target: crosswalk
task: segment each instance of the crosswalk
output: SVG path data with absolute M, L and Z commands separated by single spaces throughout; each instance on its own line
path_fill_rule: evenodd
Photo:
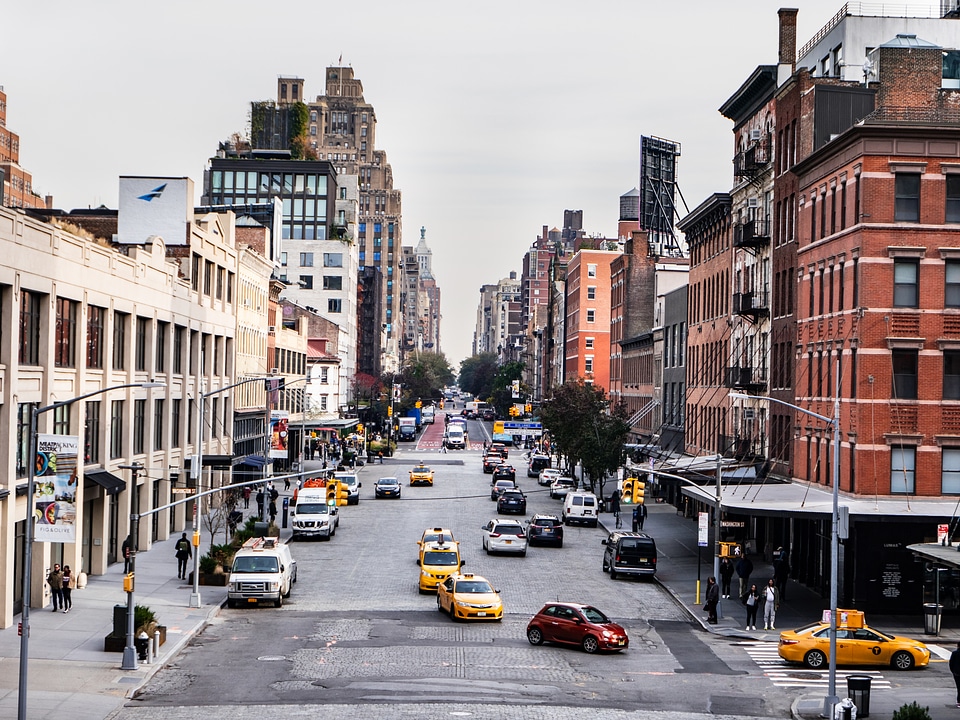
M 763 671 L 765 676 L 777 687 L 805 687 L 826 688 L 828 684 L 828 669 L 814 670 L 801 665 L 788 663 L 779 656 L 776 643 L 757 641 L 738 642 Z M 866 675 L 872 678 L 871 689 L 888 689 L 892 687 L 891 682 L 878 670 L 844 669 L 838 668 L 836 676 L 838 687 L 845 687 L 847 675 Z

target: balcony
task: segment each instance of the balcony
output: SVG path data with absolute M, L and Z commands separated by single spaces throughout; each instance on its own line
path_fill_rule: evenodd
M 768 134 L 766 137 L 753 141 L 750 146 L 736 155 L 734 159 L 735 177 L 742 179 L 753 179 L 763 172 L 772 160 L 771 149 L 771 138 Z
M 734 314 L 756 318 L 769 316 L 770 312 L 768 293 L 765 291 L 754 291 L 750 292 L 734 293 L 733 298 L 732 306 Z
M 765 391 L 767 386 L 767 372 L 766 368 L 743 367 L 737 366 L 726 368 L 725 387 L 733 389 L 740 389 L 752 394 Z
M 734 225 L 734 246 L 739 248 L 752 249 L 757 249 L 769 245 L 770 241 L 770 235 L 767 221 L 762 220 L 753 219 Z

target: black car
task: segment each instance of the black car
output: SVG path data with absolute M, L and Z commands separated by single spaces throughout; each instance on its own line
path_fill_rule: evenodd
M 519 490 L 514 490 L 508 489 L 501 492 L 497 500 L 497 511 L 500 513 L 511 513 L 526 514 L 526 496 Z
M 563 541 L 563 525 L 560 519 L 556 515 L 537 514 L 532 517 L 527 529 L 528 542 L 530 545 L 537 544 L 553 544 L 558 547 L 562 547 Z
M 394 477 L 385 477 L 377 480 L 375 487 L 375 498 L 385 498 L 392 497 L 399 498 L 401 495 L 401 486 L 398 479 Z
M 501 464 L 502 458 L 497 454 L 487 454 L 483 460 L 483 472 L 488 474 L 493 473 L 497 465 Z
M 493 472 L 493 481 L 504 479 L 515 480 L 516 478 L 516 472 L 514 466 L 507 464 L 501 464 L 496 466 Z
M 481 414 L 482 420 L 487 421 L 494 421 L 496 418 L 496 410 L 489 408 L 483 410 Z

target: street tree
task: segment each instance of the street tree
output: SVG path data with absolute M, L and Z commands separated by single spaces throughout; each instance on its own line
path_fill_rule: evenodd
M 443 352 L 422 351 L 407 355 L 397 381 L 403 385 L 403 404 L 411 406 L 418 400 L 426 402 L 431 399 L 442 397 L 442 389 L 453 381 L 454 374 Z
M 462 391 L 470 393 L 476 398 L 485 400 L 490 397 L 493 391 L 495 377 L 498 370 L 498 356 L 494 353 L 482 353 L 465 359 L 461 362 L 458 379 L 459 386 Z
M 499 417 L 507 417 L 509 409 L 517 400 L 513 395 L 513 382 L 522 378 L 524 367 L 522 362 L 512 361 L 499 366 L 494 376 L 492 388 L 490 395 L 491 402 L 496 409 Z

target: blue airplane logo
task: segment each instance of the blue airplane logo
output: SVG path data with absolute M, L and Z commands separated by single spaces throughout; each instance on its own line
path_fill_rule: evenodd
M 160 197 L 166 188 L 167 184 L 166 183 L 162 185 L 155 188 L 150 192 L 140 196 L 137 198 L 148 202 Z

